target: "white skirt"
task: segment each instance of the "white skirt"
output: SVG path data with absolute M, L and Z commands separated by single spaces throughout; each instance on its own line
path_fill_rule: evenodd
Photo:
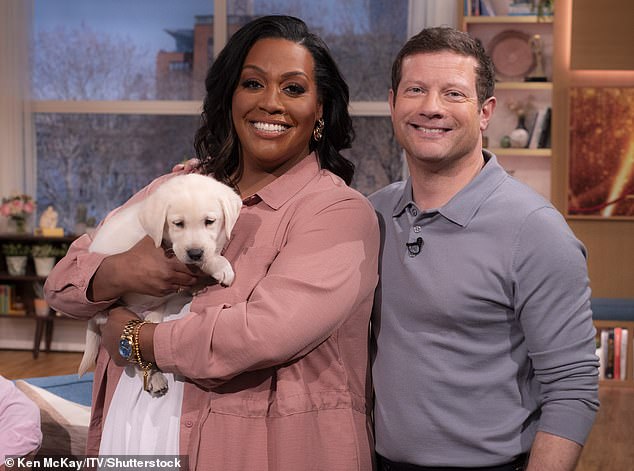
M 162 396 L 154 397 L 143 389 L 143 379 L 137 374 L 138 369 L 131 365 L 126 367 L 118 383 L 104 423 L 100 447 L 100 455 L 178 455 L 181 411 L 184 383 L 181 377 L 168 373 L 163 373 L 168 381 L 168 392 Z M 191 302 L 189 302 L 177 313 L 167 315 L 164 320 L 174 320 L 185 316 L 189 313 Z M 169 313 L 181 306 L 170 306 L 169 301 L 164 312 Z

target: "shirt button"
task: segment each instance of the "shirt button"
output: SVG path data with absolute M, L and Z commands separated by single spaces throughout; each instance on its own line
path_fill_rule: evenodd
M 411 211 L 411 215 L 413 216 L 417 216 L 418 212 L 416 208 L 412 208 Z
M 413 230 L 414 230 L 415 233 L 420 233 L 421 231 L 421 226 L 414 226 Z
M 193 421 L 191 420 L 186 420 L 185 422 L 185 426 L 189 428 L 191 428 L 193 425 Z

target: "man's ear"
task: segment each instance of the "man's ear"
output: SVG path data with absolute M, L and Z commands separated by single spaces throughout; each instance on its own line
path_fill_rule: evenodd
M 490 120 L 492 116 L 496 106 L 497 101 L 495 97 L 491 97 L 486 100 L 482 106 L 480 113 L 480 130 L 483 131 L 487 129 Z

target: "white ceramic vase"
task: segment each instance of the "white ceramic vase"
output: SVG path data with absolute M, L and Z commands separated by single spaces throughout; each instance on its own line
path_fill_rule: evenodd
M 36 274 L 40 277 L 47 277 L 54 266 L 56 261 L 55 257 L 34 257 L 34 262 Z
M 18 256 L 5 256 L 7 268 L 9 275 L 14 276 L 22 276 L 26 274 L 27 256 L 25 255 L 20 255 Z

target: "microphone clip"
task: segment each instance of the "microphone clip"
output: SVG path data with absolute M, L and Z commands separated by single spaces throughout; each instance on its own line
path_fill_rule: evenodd
M 415 241 L 410 243 L 406 243 L 406 246 L 410 257 L 414 257 L 420 253 L 421 249 L 424 244 L 422 237 L 418 237 Z

